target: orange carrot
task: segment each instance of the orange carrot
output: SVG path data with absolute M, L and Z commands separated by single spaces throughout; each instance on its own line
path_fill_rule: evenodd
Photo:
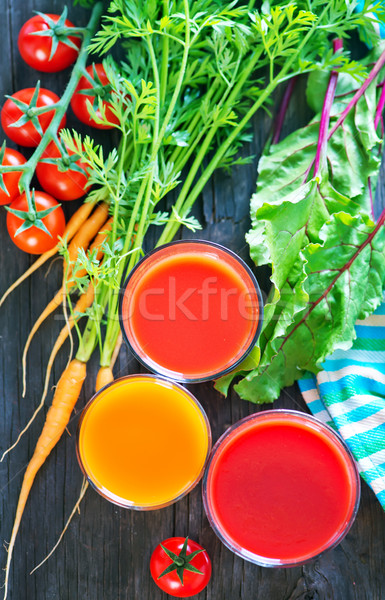
M 96 236 L 95 240 L 90 249 L 99 248 L 97 255 L 99 261 L 103 254 L 101 246 L 107 236 L 112 224 L 112 218 L 105 222 L 108 211 L 107 205 L 103 203 L 98 207 L 90 218 L 86 222 L 73 239 L 68 248 L 69 257 L 71 262 L 76 260 L 78 250 L 81 246 L 86 250 L 92 238 Z M 44 321 L 50 315 L 62 304 L 65 299 L 66 295 L 75 284 L 74 280 L 64 283 L 65 277 L 63 277 L 63 285 L 48 304 L 35 322 L 29 334 L 24 347 L 22 358 L 23 380 L 23 390 L 22 395 L 25 396 L 26 388 L 26 359 L 29 348 L 33 338 L 36 332 Z M 78 277 L 84 276 L 86 272 L 82 270 L 77 273 Z M 99 232 L 100 227 L 103 227 L 103 231 Z M 69 269 L 71 271 L 71 263 Z
M 89 252 L 92 253 L 95 249 L 97 250 L 96 257 L 97 260 L 100 261 L 104 254 L 103 250 L 102 245 L 108 236 L 108 232 L 112 230 L 113 219 L 112 217 L 106 221 L 104 225 L 95 238 L 93 242 L 89 248 Z M 76 277 L 81 277 L 86 274 L 86 270 L 82 269 L 76 273 Z
M 122 336 L 121 331 L 118 336 L 112 357 L 111 362 L 109 366 L 101 366 L 99 369 L 96 380 L 95 389 L 96 392 L 106 385 L 110 383 L 114 380 L 113 372 L 113 368 L 119 353 L 122 343 Z
M 75 235 L 89 216 L 94 206 L 92 203 L 83 203 L 80 207 L 69 220 L 64 231 L 63 238 L 68 241 Z M 0 306 L 1 306 L 10 293 L 50 258 L 56 254 L 61 246 L 59 242 L 54 248 L 39 256 L 30 268 L 25 271 L 4 293 L 0 300 Z
M 97 376 L 96 380 L 95 389 L 96 392 L 103 388 L 106 385 L 112 382 L 114 379 L 113 375 L 112 370 L 109 365 L 106 367 L 100 367 Z
M 86 375 L 86 364 L 74 359 L 70 363 L 61 376 L 57 385 L 52 404 L 47 414 L 44 426 L 36 445 L 34 453 L 25 472 L 17 506 L 15 518 L 8 550 L 3 599 L 7 598 L 10 565 L 16 538 L 26 503 L 36 475 L 47 457 L 62 435 L 68 423 L 70 416 L 78 398 Z
M 66 324 L 60 332 L 56 340 L 50 355 L 46 371 L 44 389 L 40 402 L 29 421 L 20 432 L 15 442 L 8 448 L 4 451 L 1 457 L 0 462 L 2 462 L 5 456 L 16 447 L 21 438 L 28 429 L 44 405 L 44 403 L 48 390 L 49 381 L 52 368 L 55 359 L 58 352 L 66 340 L 75 324 L 81 317 L 85 310 L 92 304 L 94 297 L 94 289 L 91 283 L 88 287 L 86 292 L 80 296 L 74 308 L 73 315 L 70 316 Z
M 108 205 L 105 203 L 101 203 L 78 231 L 72 240 L 68 247 L 69 260 L 72 261 L 76 260 L 77 254 L 79 248 L 87 249 L 91 241 L 98 233 L 105 223 L 108 216 Z M 66 261 L 64 261 L 64 273 L 66 273 L 67 268 Z

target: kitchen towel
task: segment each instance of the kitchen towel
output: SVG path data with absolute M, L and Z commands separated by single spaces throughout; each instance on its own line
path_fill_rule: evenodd
M 385 510 L 385 300 L 376 311 L 364 321 L 357 321 L 356 326 L 357 337 L 350 350 L 336 350 L 323 364 L 323 370 L 316 375 L 310 373 L 298 382 L 303 396 L 312 414 L 338 431 L 350 449 L 357 463 L 361 476 L 371 487 Z

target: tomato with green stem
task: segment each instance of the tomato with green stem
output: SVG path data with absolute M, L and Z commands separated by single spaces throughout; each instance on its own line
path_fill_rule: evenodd
M 77 199 L 83 196 L 87 191 L 86 187 L 88 180 L 87 165 L 81 161 L 81 156 L 65 147 L 62 152 L 53 140 L 47 147 L 38 163 L 35 171 L 40 184 L 44 190 L 53 196 L 58 200 L 64 201 Z
M 71 101 L 71 106 L 74 113 L 80 121 L 95 128 L 102 129 L 110 129 L 121 122 L 111 109 L 111 105 L 108 101 L 112 88 L 102 63 L 97 63 L 87 66 L 85 75 L 81 77 Z M 89 107 L 91 104 L 97 118 L 103 119 L 103 116 L 99 108 L 99 99 L 102 99 L 102 104 L 106 119 L 109 123 L 99 123 L 91 114 Z
M 52 196 L 40 191 L 32 191 L 32 197 L 29 201 L 25 192 L 14 200 L 7 209 L 7 229 L 10 236 L 15 245 L 20 249 L 28 253 L 35 254 L 41 254 L 53 248 L 58 243 L 58 236 L 64 235 L 65 223 L 64 213 L 60 205 Z M 33 205 L 34 213 L 30 212 Z
M 199 593 L 206 587 L 210 579 L 212 570 L 211 561 L 206 550 L 196 542 L 188 538 L 178 537 L 173 537 L 165 540 L 156 547 L 150 559 L 150 570 L 152 577 L 157 585 L 164 591 L 170 595 L 176 597 L 189 597 Z
M 61 15 L 51 14 L 47 14 L 39 12 L 25 23 L 19 32 L 18 41 L 18 48 L 23 59 L 27 64 L 33 68 L 43 72 L 58 72 L 68 67 L 75 62 L 78 55 L 81 42 L 80 38 L 70 34 L 72 29 L 75 33 L 80 30 L 75 28 L 72 22 L 66 19 L 67 10 L 66 7 Z
M 6 135 L 17 144 L 28 147 L 37 147 L 55 114 L 54 105 L 60 101 L 59 97 L 53 92 L 45 88 L 41 88 L 38 82 L 35 88 L 25 88 L 17 92 L 11 96 L 7 96 L 7 99 L 1 111 L 1 125 Z M 66 118 L 64 114 L 59 129 L 65 126 Z
M 0 205 L 10 204 L 16 197 L 20 195 L 19 184 L 22 173 L 22 171 L 15 170 L 3 173 L 0 177 Z M 4 166 L 14 167 L 25 164 L 27 162 L 25 157 L 19 152 L 13 149 L 5 147 L 5 142 L 0 151 L 0 163 Z

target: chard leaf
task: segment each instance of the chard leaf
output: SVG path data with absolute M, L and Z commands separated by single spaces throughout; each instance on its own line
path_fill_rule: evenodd
M 282 387 L 292 384 L 306 370 L 317 372 L 323 359 L 337 348 L 348 348 L 353 341 L 355 321 L 372 312 L 381 300 L 385 274 L 384 229 L 371 221 L 371 204 L 369 181 L 376 182 L 380 165 L 378 150 L 380 141 L 373 125 L 377 102 L 375 85 L 370 85 L 327 143 L 326 157 L 316 175 L 312 177 L 313 167 L 319 141 L 320 114 L 309 124 L 268 149 L 260 159 L 257 189 L 251 200 L 252 229 L 247 235 L 251 255 L 257 265 L 270 264 L 272 287 L 265 305 L 263 329 L 257 347 L 260 353 L 260 362 L 248 372 L 236 373 L 245 376 L 234 388 L 242 398 L 256 402 L 270 402 L 278 396 Z M 357 83 L 348 75 L 343 75 L 340 89 L 344 90 L 341 97 L 334 102 L 331 112 L 330 129 L 350 101 Z M 216 387 L 220 390 L 228 388 L 231 378 L 229 374 L 225 381 L 217 380 Z
M 303 251 L 304 276 L 299 278 L 293 292 L 303 299 L 307 297 L 307 302 L 291 319 L 292 303 L 286 302 L 272 333 L 265 346 L 259 365 L 234 387 L 237 393 L 244 399 L 258 403 L 269 402 L 278 397 L 282 387 L 291 384 L 307 370 L 318 372 L 322 361 L 337 348 L 349 348 L 354 338 L 354 323 L 368 314 L 381 302 L 381 293 L 385 278 L 385 233 L 383 220 L 376 225 L 366 217 L 359 215 L 354 217 L 345 213 L 336 213 L 323 227 L 320 233 L 322 243 L 308 245 Z M 282 328 L 282 321 L 287 319 L 291 322 Z
M 290 192 L 295 190 L 304 183 L 316 155 L 319 129 L 319 115 L 308 125 L 294 132 L 279 143 L 271 147 L 262 157 L 259 164 L 259 173 L 256 193 L 251 200 L 251 214 L 253 228 L 258 220 L 256 212 L 263 203 L 274 205 Z M 331 207 L 328 206 L 328 190 L 335 190 L 350 199 L 355 200 L 356 205 L 349 210 L 352 214 L 357 213 L 357 202 L 364 213 L 370 213 L 370 203 L 365 192 L 368 177 L 378 174 L 379 161 L 373 151 L 373 139 L 370 139 L 369 147 L 364 147 L 356 129 L 353 115 L 349 115 L 341 126 L 333 135 L 328 143 L 327 156 L 328 171 L 321 174 L 321 195 L 325 197 L 325 205 L 329 212 L 335 212 L 335 196 Z M 361 103 L 355 114 L 363 113 L 361 120 L 374 119 L 375 107 L 370 103 L 374 112 L 369 115 L 368 104 Z M 380 143 L 376 135 L 375 145 Z M 344 208 L 344 201 L 338 210 Z M 335 121 L 335 117 L 331 122 L 331 127 Z
M 272 268 L 271 280 L 274 286 L 265 309 L 264 329 L 266 328 L 282 298 L 281 290 L 288 282 L 292 290 L 296 282 L 293 274 L 302 272 L 300 251 L 310 243 L 319 243 L 321 226 L 335 213 L 343 211 L 352 215 L 371 213 L 371 203 L 368 180 L 377 176 L 379 168 L 379 159 L 374 151 L 380 141 L 372 125 L 376 108 L 376 85 L 371 85 L 350 114 L 329 140 L 327 147 L 327 164 L 315 178 L 308 180 L 317 150 L 320 117 L 316 117 L 308 126 L 294 132 L 281 142 L 269 148 L 260 161 L 257 189 L 251 200 L 252 228 L 246 237 L 250 247 L 250 254 L 257 265 L 270 264 Z M 338 107 L 343 110 L 346 104 L 346 100 Z M 339 116 L 335 113 L 331 125 Z M 298 308 L 296 300 L 293 315 Z M 347 86 L 345 75 L 343 90 Z M 357 135 L 357 122 L 361 128 Z

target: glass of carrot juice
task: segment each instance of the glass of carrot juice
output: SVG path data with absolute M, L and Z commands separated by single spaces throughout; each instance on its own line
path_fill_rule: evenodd
M 288 410 L 268 410 L 251 415 L 231 426 L 214 445 L 203 480 L 203 498 L 205 510 L 212 528 L 223 543 L 238 556 L 263 567 L 286 567 L 304 564 L 337 545 L 349 531 L 357 513 L 360 496 L 360 480 L 355 462 L 347 446 L 336 432 L 313 417 L 304 413 Z
M 140 510 L 148 510 L 162 508 L 178 500 L 191 491 L 201 478 L 211 449 L 211 434 L 209 422 L 203 408 L 191 393 L 178 384 L 156 376 L 146 375 L 129 375 L 116 380 L 103 388 L 88 402 L 81 415 L 77 433 L 77 456 L 82 470 L 90 483 L 103 497 L 120 506 Z
M 221 245 L 201 240 L 184 240 L 170 243 L 159 247 L 145 256 L 129 274 L 123 286 L 120 301 L 120 323 L 124 338 L 136 358 L 151 371 L 180 382 L 197 382 L 211 380 L 232 370 L 245 358 L 256 342 L 262 325 L 263 305 L 260 289 L 252 271 L 236 254 Z

